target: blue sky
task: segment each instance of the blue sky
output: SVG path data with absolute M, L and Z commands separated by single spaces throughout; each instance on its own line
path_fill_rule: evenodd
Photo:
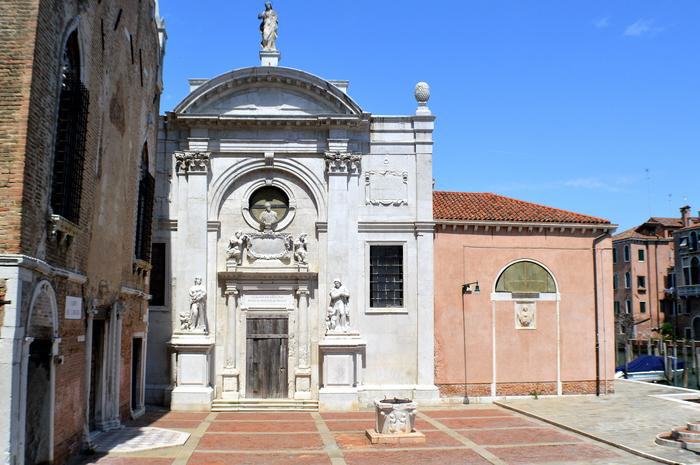
M 435 135 L 434 174 L 437 189 L 491 192 L 607 218 L 624 230 L 653 216 L 678 216 L 678 207 L 689 203 L 695 212 L 700 209 L 700 0 L 465 0 L 454 2 L 351 0 L 277 0 L 273 5 L 280 15 L 281 65 L 304 70 L 328 79 L 350 79 L 350 94 L 366 111 L 376 114 L 412 114 L 416 108 L 412 87 L 422 79 L 432 87 L 431 110 L 438 117 Z M 257 14 L 263 10 L 263 0 L 161 0 L 161 15 L 165 18 L 168 35 L 162 112 L 170 110 L 187 94 L 187 78 L 209 77 L 258 63 L 259 38 Z

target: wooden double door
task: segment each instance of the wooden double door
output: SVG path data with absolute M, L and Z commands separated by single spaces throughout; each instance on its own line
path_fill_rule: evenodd
M 260 399 L 288 398 L 288 320 L 287 316 L 266 316 L 264 317 L 248 317 L 247 325 L 246 351 L 247 355 L 246 374 L 246 397 Z

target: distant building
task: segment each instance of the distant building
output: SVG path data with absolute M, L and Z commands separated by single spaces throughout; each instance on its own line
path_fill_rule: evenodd
M 0 4 L 0 210 L 0 448 L 0 465 L 63 464 L 98 432 L 119 427 L 121 422 L 144 411 L 144 374 L 148 311 L 148 279 L 156 136 L 164 36 L 155 1 L 3 0 Z
M 488 193 L 434 192 L 434 214 L 436 225 L 435 252 L 435 354 L 436 382 L 442 397 L 480 397 L 583 394 L 611 392 L 614 372 L 614 326 L 612 301 L 609 297 L 612 290 L 610 233 L 616 228 L 609 221 Z
M 651 336 L 656 336 L 660 327 L 673 309 L 673 293 L 668 291 L 673 285 L 674 252 L 673 241 L 673 234 L 683 226 L 679 218 L 650 217 L 645 223 L 613 236 L 613 256 L 614 304 L 618 334 L 623 334 L 630 339 L 647 339 Z
M 682 227 L 673 232 L 673 238 L 675 250 L 675 278 L 674 295 L 676 299 L 676 305 L 670 321 L 677 337 L 699 340 L 700 338 L 700 218 L 692 218 L 689 206 L 681 208 L 681 219 Z

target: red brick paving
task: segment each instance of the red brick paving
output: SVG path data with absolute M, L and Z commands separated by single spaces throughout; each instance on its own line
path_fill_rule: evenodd
M 463 444 L 443 432 L 437 431 L 425 431 L 426 443 L 404 444 L 382 444 L 370 445 L 364 432 L 350 433 L 334 433 L 335 439 L 341 449 L 348 449 L 369 448 L 373 449 L 396 448 L 400 448 L 405 449 L 419 447 L 417 448 L 436 447 L 463 447 Z
M 219 413 L 216 417 L 216 421 L 275 421 L 282 420 L 293 421 L 313 421 L 313 418 L 310 413 L 302 412 L 273 412 L 228 412 L 224 413 Z
M 549 462 L 570 463 L 585 463 L 591 460 L 619 458 L 618 455 L 596 446 L 585 444 L 578 445 L 527 446 L 496 448 L 488 448 L 489 451 L 506 462 L 510 465 L 529 465 L 544 464 Z
M 281 454 L 277 455 L 259 454 L 246 454 L 234 453 L 220 454 L 195 452 L 187 463 L 187 465 L 331 465 L 330 458 L 325 453 L 321 454 Z
M 235 422 L 230 421 L 226 422 L 213 422 L 206 432 L 274 432 L 282 433 L 295 432 L 318 432 L 314 422 L 298 421 L 278 421 L 274 422 L 270 421 L 266 422 L 246 421 Z
M 541 443 L 574 442 L 581 442 L 578 438 L 572 435 L 563 433 L 549 428 L 522 428 L 518 429 L 480 430 L 472 430 L 462 431 L 459 433 L 477 444 L 482 445 L 507 445 Z
M 207 430 L 199 439 L 195 451 L 163 449 L 165 455 L 188 458 L 187 465 L 332 465 L 314 416 L 307 412 L 267 413 L 218 413 L 211 417 L 206 413 L 149 413 L 138 422 L 166 428 L 198 429 L 206 418 L 212 418 Z M 460 408 L 456 409 L 421 411 L 443 427 L 450 428 L 470 441 L 484 447 L 509 465 L 532 465 L 553 463 L 588 463 L 592 460 L 621 458 L 617 454 L 552 426 L 537 422 L 499 408 Z M 354 412 L 350 413 L 322 413 L 321 417 L 341 451 L 347 465 L 485 465 L 490 464 L 474 450 L 422 418 L 416 418 L 417 429 L 426 435 L 426 442 L 421 444 L 392 444 L 370 445 L 363 431 L 374 426 L 374 412 Z M 173 465 L 174 458 L 148 458 L 159 455 L 157 450 L 142 454 L 136 453 L 132 456 L 106 457 L 83 463 L 88 465 Z
M 321 413 L 321 417 L 325 420 L 338 420 L 355 419 L 357 420 L 362 419 L 366 419 L 374 421 L 375 416 L 374 412 L 325 412 Z
M 344 452 L 345 461 L 350 465 L 465 465 L 491 465 L 489 462 L 482 458 L 474 451 L 467 449 L 460 449 L 436 452 L 427 450 L 412 451 L 408 453 L 401 451 L 361 452 Z
M 236 450 L 241 451 L 245 450 L 254 451 L 258 450 L 307 449 L 323 449 L 323 444 L 319 433 L 290 433 L 286 434 L 274 433 L 263 434 L 249 433 L 236 434 L 222 433 L 213 434 L 207 433 L 201 438 L 196 450 L 200 451 L 205 450 Z

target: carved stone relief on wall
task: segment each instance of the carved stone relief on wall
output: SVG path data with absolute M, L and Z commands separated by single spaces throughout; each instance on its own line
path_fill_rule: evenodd
M 378 206 L 397 206 L 408 205 L 408 173 L 405 171 L 387 169 L 383 170 L 376 170 L 365 172 L 365 179 L 366 204 Z
M 536 329 L 536 302 L 515 302 L 515 325 L 516 329 Z

